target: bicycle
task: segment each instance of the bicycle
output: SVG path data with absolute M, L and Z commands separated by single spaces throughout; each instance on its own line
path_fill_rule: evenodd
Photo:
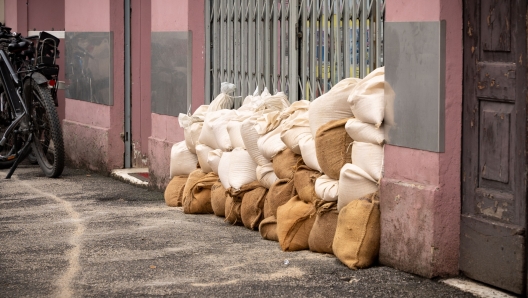
M 56 111 L 59 67 L 56 62 L 59 53 L 57 49 L 60 40 L 49 33 L 42 32 L 37 36 L 23 37 L 19 34 L 11 33 L 11 28 L 0 25 L 0 134 L 0 168 L 10 168 L 6 178 L 10 178 L 21 161 L 33 152 L 40 167 L 47 177 L 55 178 L 61 175 L 64 168 L 64 146 L 61 125 Z

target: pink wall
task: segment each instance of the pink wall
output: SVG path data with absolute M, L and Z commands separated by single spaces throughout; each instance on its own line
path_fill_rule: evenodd
M 28 30 L 27 23 L 27 11 L 26 0 L 4 0 L 5 16 L 5 21 L 6 25 L 12 28 L 14 32 L 20 32 L 26 35 Z
M 122 74 L 124 67 L 124 0 L 94 0 L 90 1 L 78 0 L 65 0 L 65 26 L 67 32 L 113 32 L 113 96 L 114 104 L 110 106 L 97 104 L 71 99 L 66 99 L 66 103 L 64 127 L 65 146 L 70 162 L 76 165 L 107 172 L 113 169 L 123 167 L 124 144 L 120 136 L 124 129 L 124 82 Z M 80 157 L 77 152 L 86 152 L 87 156 Z
M 433 21 L 446 20 L 446 35 L 445 144 L 445 153 L 437 153 L 387 145 L 385 149 L 385 177 L 382 182 L 381 190 L 382 226 L 382 245 L 380 253 L 381 262 L 403 270 L 429 277 L 441 275 L 458 274 L 459 236 L 460 221 L 461 133 L 462 81 L 463 66 L 462 55 L 462 0 L 393 0 L 386 3 L 386 22 Z
M 205 22 L 204 18 L 205 0 L 152 0 L 152 32 L 177 31 L 191 31 L 193 40 L 192 49 L 192 111 L 204 103 L 205 92 L 204 88 L 205 80 L 205 58 L 204 54 L 205 40 Z M 169 172 L 170 150 L 173 144 L 184 139 L 183 134 L 183 130 L 179 126 L 177 117 L 156 114 L 152 113 L 152 135 L 149 139 L 149 156 L 151 184 L 152 186 L 163 189 L 169 182 Z

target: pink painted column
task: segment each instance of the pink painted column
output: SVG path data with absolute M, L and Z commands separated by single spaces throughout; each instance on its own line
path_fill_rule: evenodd
M 205 58 L 204 54 L 205 40 L 205 24 L 204 18 L 205 0 L 152 0 L 152 14 L 151 18 L 152 26 L 152 32 L 167 32 L 188 31 L 192 32 L 192 109 L 193 111 L 198 107 L 204 103 L 205 93 L 204 89 L 205 81 Z M 150 166 L 149 170 L 151 186 L 162 189 L 169 183 L 169 173 L 170 151 L 173 144 L 180 141 L 184 140 L 183 129 L 179 127 L 178 118 L 176 117 L 152 113 L 152 134 L 149 140 L 149 160 Z
M 94 170 L 107 172 L 124 166 L 124 143 L 120 135 L 124 130 L 124 81 L 123 77 L 124 63 L 124 0 L 65 0 L 65 26 L 67 32 L 112 32 L 113 40 L 113 50 L 112 54 L 113 68 L 113 105 L 104 105 L 73 99 L 66 98 L 65 115 L 63 126 L 66 152 L 69 162 L 77 166 L 82 166 Z
M 28 22 L 27 17 L 28 17 L 26 0 L 4 0 L 5 18 L 5 22 L 8 27 L 11 27 L 13 32 L 19 32 L 23 34 L 23 35 L 27 34 L 28 28 Z
M 381 213 L 382 217 L 381 230 L 380 262 L 398 269 L 427 277 L 454 275 L 458 273 L 461 189 L 460 191 L 461 167 L 461 145 L 462 77 L 463 70 L 462 51 L 462 0 L 391 0 L 386 2 L 386 22 L 446 21 L 446 70 L 445 93 L 445 153 L 436 153 L 388 145 L 385 148 L 385 177 L 381 183 Z

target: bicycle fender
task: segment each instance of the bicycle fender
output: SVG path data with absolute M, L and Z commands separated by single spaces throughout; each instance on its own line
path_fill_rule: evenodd
M 37 84 L 40 85 L 48 82 L 47 78 L 42 74 L 37 72 L 35 72 L 31 74 L 31 78 L 34 79 Z

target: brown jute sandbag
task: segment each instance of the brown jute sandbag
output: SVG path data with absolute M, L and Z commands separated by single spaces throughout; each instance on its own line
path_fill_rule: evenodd
M 189 176 L 185 175 L 181 176 L 174 176 L 169 183 L 166 188 L 164 194 L 164 198 L 167 205 L 171 207 L 182 207 L 183 196 L 185 185 Z
M 295 191 L 293 179 L 279 179 L 271 186 L 266 197 L 264 205 L 264 218 L 272 216 L 276 216 L 278 207 L 284 204 L 289 200 L 296 194 Z
M 215 215 L 221 217 L 225 217 L 226 192 L 226 191 L 221 182 L 217 180 L 213 185 L 211 189 L 211 204 L 213 211 Z
M 297 167 L 299 162 L 302 161 L 302 156 L 294 153 L 291 149 L 287 148 L 276 155 L 272 158 L 273 169 L 275 173 L 279 179 L 292 179 Z
M 241 205 L 241 218 L 244 225 L 246 227 L 253 230 L 258 229 L 259 225 L 263 218 L 263 213 L 264 203 L 268 189 L 260 185 L 252 190 L 247 192 L 244 196 Z
M 246 193 L 255 189 L 261 186 L 258 180 L 250 183 L 242 185 L 239 190 L 233 189 L 235 188 L 230 188 L 226 193 L 227 195 L 225 207 L 225 221 L 233 224 L 234 225 L 241 225 L 243 224 L 242 220 L 241 209 L 242 202 L 244 197 Z
M 259 231 L 262 237 L 262 238 L 273 241 L 277 241 L 278 243 L 277 230 L 277 220 L 275 216 L 270 216 L 261 221 L 260 225 L 259 226 Z
M 278 207 L 277 214 L 277 234 L 282 251 L 294 251 L 308 249 L 309 247 L 308 241 L 309 235 L 315 221 L 315 217 L 316 209 L 313 203 L 307 203 L 296 196 L 291 198 L 288 202 L 283 205 Z
M 338 180 L 339 178 L 341 168 L 347 163 L 352 163 L 351 152 L 351 148 L 350 146 L 353 141 L 345 129 L 346 122 L 350 119 L 344 119 L 331 121 L 319 128 L 315 137 L 316 156 L 322 172 L 331 178 Z
M 295 189 L 300 198 L 301 199 L 306 202 L 314 202 L 318 199 L 315 190 L 315 183 L 317 179 L 323 174 L 318 171 L 314 170 L 307 166 L 303 165 L 296 170 L 294 177 L 294 183 Z
M 211 172 L 206 174 L 199 170 L 194 171 L 190 174 L 184 190 L 183 207 L 184 213 L 193 214 L 210 214 L 214 212 L 211 205 L 211 188 L 214 183 L 218 181 L 218 175 Z
M 317 210 L 314 224 L 308 239 L 309 247 L 310 251 L 331 254 L 333 253 L 332 246 L 336 229 L 339 212 L 337 210 L 337 202 L 330 202 L 322 200 L 318 200 L 315 204 Z
M 352 269 L 357 269 L 369 267 L 374 263 L 379 253 L 380 241 L 380 216 L 378 191 L 365 197 L 352 201 L 340 210 L 336 230 L 332 247 L 335 256 L 348 267 Z

